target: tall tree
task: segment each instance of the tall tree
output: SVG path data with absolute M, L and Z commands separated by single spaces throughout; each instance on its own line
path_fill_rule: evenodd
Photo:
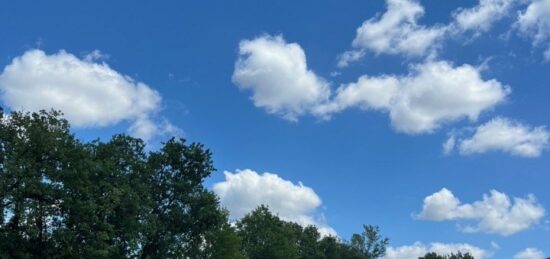
M 218 200 L 215 194 L 205 188 L 202 184 L 205 178 L 209 176 L 214 170 L 210 151 L 205 149 L 202 145 L 198 144 L 185 145 L 185 141 L 173 138 L 164 144 L 160 151 L 150 153 L 147 163 L 147 183 L 149 187 L 149 201 L 150 207 L 144 223 L 148 226 L 143 239 L 143 250 L 141 254 L 141 258 L 153 258 L 176 257 L 183 255 L 196 258 L 201 256 L 207 232 L 219 227 L 227 221 L 225 214 L 221 213 Z
M 171 138 L 157 151 L 145 152 L 145 144 L 142 140 L 123 135 L 116 135 L 106 142 L 97 140 L 83 144 L 71 134 L 69 124 L 58 111 L 30 113 L 12 112 L 8 117 L 0 107 L 0 215 L 0 258 L 227 258 L 231 259 L 252 258 L 290 258 L 301 259 L 320 258 L 365 259 L 378 258 L 384 254 L 388 240 L 380 236 L 378 227 L 365 225 L 363 233 L 353 235 L 350 243 L 343 242 L 335 237 L 322 237 L 315 226 L 303 227 L 296 223 L 284 221 L 270 212 L 267 206 L 260 206 L 233 225 L 228 222 L 228 211 L 220 208 L 218 197 L 203 186 L 203 180 L 215 171 L 209 150 L 196 143 L 188 144 L 182 139 Z
M 262 258 L 267 259 L 299 258 L 299 254 L 297 244 L 297 238 L 292 228 L 278 217 L 270 212 L 267 206 L 262 205 L 242 218 L 237 224 L 238 233 L 242 241 L 242 250 L 244 255 L 252 259 L 258 259 Z
M 3 217 L 0 229 L 2 238 L 0 242 L 1 250 L 9 257 L 23 258 L 28 257 L 48 257 L 56 252 L 57 247 L 53 237 L 55 232 L 63 226 L 63 213 L 62 209 L 65 169 L 71 167 L 71 155 L 77 148 L 79 144 L 69 132 L 69 125 L 67 121 L 60 118 L 60 113 L 55 111 L 49 112 L 32 113 L 34 114 L 15 112 L 8 117 L 1 113 L 0 132 L 0 145 L 1 153 L 0 157 L 1 206 Z
M 372 259 L 379 258 L 385 255 L 386 251 L 386 247 L 389 243 L 389 239 L 381 236 L 379 227 L 371 225 L 364 225 L 362 234 L 353 234 L 351 240 L 351 249 L 356 252 L 368 259 Z
M 209 232 L 206 240 L 210 241 L 206 244 L 209 246 L 204 248 L 207 253 L 203 254 L 203 258 L 214 259 L 242 259 L 246 258 L 241 252 L 241 239 L 238 235 L 235 228 L 227 222 L 222 224 L 219 228 Z
M 474 258 L 471 254 L 467 253 L 463 254 L 463 253 L 459 251 L 457 254 L 452 253 L 449 255 L 440 255 L 434 252 L 430 252 L 425 255 L 421 257 L 418 258 L 421 259 L 474 259 Z
M 32 113 L 13 112 L 7 117 L 0 108 L 0 218 L 0 257 L 17 258 L 75 258 L 79 257 L 108 258 L 138 257 L 147 258 L 210 258 L 206 249 L 215 245 L 221 247 L 236 242 L 235 248 L 223 250 L 226 254 L 239 248 L 234 229 L 228 225 L 227 213 L 220 208 L 218 198 L 203 186 L 203 180 L 214 171 L 210 151 L 199 144 L 187 144 L 181 139 L 172 139 L 166 142 L 160 150 L 146 154 L 144 141 L 124 135 L 115 135 L 109 142 L 94 141 L 82 144 L 70 132 L 69 123 L 56 111 Z

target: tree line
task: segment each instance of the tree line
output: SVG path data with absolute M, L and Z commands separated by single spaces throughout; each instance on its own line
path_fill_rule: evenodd
M 322 236 L 315 226 L 301 226 L 296 223 L 284 221 L 262 204 L 236 222 L 229 221 L 228 211 L 220 205 L 218 197 L 203 185 L 203 181 L 215 171 L 210 150 L 198 143 L 188 143 L 182 139 L 171 138 L 155 151 L 146 152 L 143 140 L 120 134 L 105 142 L 100 141 L 82 142 L 71 133 L 69 124 L 58 111 L 22 112 L 4 113 L 0 106 L 0 220 L 0 258 L 249 258 L 253 259 L 288 258 L 328 258 L 370 259 L 384 257 L 390 239 L 381 236 L 378 226 L 364 225 L 360 233 L 352 235 L 348 242 L 333 236 Z M 474 258 L 467 254 L 445 256 L 429 253 L 421 259 Z

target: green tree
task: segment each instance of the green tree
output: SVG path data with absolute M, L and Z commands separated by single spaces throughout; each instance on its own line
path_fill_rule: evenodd
M 418 258 L 421 259 L 446 259 L 446 257 L 444 256 L 438 255 L 438 254 L 434 252 L 430 252 L 425 255 L 421 257 Z
M 389 240 L 380 236 L 378 227 L 365 225 L 363 233 L 353 235 L 349 244 L 334 237 L 322 237 L 315 226 L 303 227 L 296 223 L 284 221 L 270 212 L 267 206 L 259 206 L 233 225 L 228 222 L 228 211 L 220 208 L 218 197 L 203 186 L 203 181 L 215 171 L 209 150 L 196 143 L 188 144 L 182 139 L 169 139 L 159 150 L 146 152 L 146 145 L 142 140 L 123 135 L 115 135 L 107 142 L 96 140 L 83 144 L 71 134 L 69 124 L 58 111 L 30 113 L 13 112 L 7 117 L 0 107 L 0 222 L 0 258 L 225 258 L 307 259 L 314 258 L 370 259 L 383 256 Z
M 363 232 L 360 234 L 353 234 L 352 236 L 350 245 L 352 250 L 368 259 L 380 258 L 385 255 L 386 247 L 389 243 L 389 238 L 383 238 L 380 234 L 379 226 L 365 225 L 363 227 Z
M 337 238 L 332 236 L 327 236 L 329 237 L 323 237 L 319 242 L 319 248 L 326 258 L 344 258 L 340 255 L 342 255 L 342 250 L 346 249 L 344 244 L 340 243 Z
M 70 257 L 92 256 L 97 257 L 124 257 L 138 253 L 140 249 L 139 237 L 144 227 L 142 218 L 147 208 L 147 199 L 143 194 L 149 191 L 143 179 L 145 172 L 145 161 L 144 144 L 141 140 L 122 135 L 115 135 L 109 142 L 103 143 L 96 141 L 82 146 L 83 155 L 72 161 L 79 166 L 75 166 L 75 176 L 64 180 L 66 194 L 63 204 L 66 212 L 64 218 L 66 228 L 59 232 L 58 239 L 63 244 L 65 256 Z
M 267 206 L 261 205 L 250 213 L 244 216 L 237 224 L 238 233 L 242 241 L 242 250 L 244 255 L 252 259 L 268 259 L 299 258 L 298 241 L 295 231 L 285 222 L 281 220 L 270 212 Z
M 218 228 L 228 220 L 220 209 L 218 199 L 215 194 L 205 188 L 202 184 L 204 179 L 214 171 L 211 158 L 211 153 L 199 144 L 186 145 L 184 140 L 178 140 L 173 138 L 164 144 L 160 151 L 150 153 L 147 163 L 147 175 L 149 210 L 144 220 L 147 228 L 144 234 L 141 258 L 160 258 L 185 256 L 193 258 L 201 257 L 204 252 L 206 233 Z
M 204 256 L 204 258 L 215 259 L 242 259 L 247 258 L 242 255 L 241 250 L 241 240 L 237 233 L 235 228 L 228 223 L 224 223 L 220 228 L 209 232 L 209 237 L 206 239 L 210 240 L 209 246 L 204 250 L 208 252 Z
M 153 258 L 216 258 L 212 251 L 221 255 L 217 258 L 239 258 L 225 255 L 239 251 L 239 239 L 233 228 L 228 225 L 227 213 L 220 208 L 218 198 L 203 186 L 203 180 L 214 171 L 210 151 L 199 144 L 187 144 L 181 139 L 172 139 L 166 142 L 159 151 L 144 153 L 145 145 L 142 140 L 123 135 L 116 135 L 107 142 L 93 141 L 89 143 L 80 143 L 70 132 L 69 123 L 56 111 L 32 113 L 13 112 L 7 117 L 0 108 L 0 210 L 0 258 L 123 258 L 130 257 Z
M 322 238 L 318 230 L 315 226 L 310 225 L 304 228 L 298 226 L 298 240 L 299 258 L 304 259 L 311 259 L 326 258 L 325 255 L 321 249 L 319 240 Z
M 40 257 L 38 258 L 50 257 L 58 251 L 54 236 L 55 232 L 64 226 L 63 221 L 64 212 L 62 206 L 65 173 L 65 169 L 71 167 L 72 154 L 78 148 L 79 144 L 69 132 L 69 125 L 67 121 L 59 118 L 60 113 L 52 111 L 29 114 L 14 112 L 7 118 L 2 111 L 0 119 L 0 163 L 1 206 L 2 212 L 0 249 L 4 256 L 15 258 Z
M 467 253 L 463 254 L 463 253 L 459 251 L 457 254 L 452 253 L 449 255 L 440 255 L 434 252 L 430 252 L 423 256 L 424 257 L 419 257 L 419 259 L 474 259 L 474 258 L 471 254 Z

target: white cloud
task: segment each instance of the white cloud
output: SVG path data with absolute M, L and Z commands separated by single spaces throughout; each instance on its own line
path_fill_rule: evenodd
M 103 61 L 109 59 L 109 55 L 101 52 L 101 51 L 96 49 L 96 50 L 93 51 L 88 53 L 84 56 L 84 60 L 88 62 L 101 61 Z
M 353 47 L 357 49 L 364 49 L 369 50 L 377 54 L 403 54 L 407 56 L 424 56 L 430 53 L 437 45 L 437 41 L 445 35 L 447 28 L 443 26 L 438 26 L 428 27 L 417 24 L 418 19 L 424 15 L 424 8 L 417 1 L 411 0 L 386 0 L 387 4 L 387 9 L 385 13 L 377 16 L 366 21 L 358 28 L 356 36 L 352 43 Z M 361 58 L 356 55 L 349 55 L 343 54 L 339 62 L 340 66 L 346 66 L 349 62 Z
M 466 64 L 456 66 L 446 61 L 427 60 L 423 63 L 411 66 L 409 74 L 404 76 L 392 75 L 370 76 L 366 75 L 361 77 L 355 82 L 342 85 L 333 94 L 328 83 L 323 79 L 307 68 L 305 54 L 297 43 L 286 43 L 282 37 L 261 36 L 253 40 L 243 40 L 240 44 L 240 55 L 235 67 L 233 81 L 240 89 L 249 89 L 253 92 L 251 99 L 257 107 L 265 108 L 268 113 L 276 114 L 295 122 L 300 115 L 311 114 L 327 120 L 335 113 L 351 108 L 371 109 L 389 113 L 392 124 L 397 131 L 412 134 L 431 133 L 443 124 L 468 118 L 473 122 L 483 112 L 502 102 L 511 91 L 509 87 L 494 79 L 484 80 L 481 75 L 482 67 L 476 67 Z
M 535 44 L 538 44 L 550 38 L 550 0 L 533 0 L 524 11 L 519 13 L 517 23 L 518 28 L 520 32 L 524 33 L 533 37 Z
M 534 47 L 535 46 L 545 45 L 547 49 L 544 53 L 544 58 L 549 61 L 550 59 L 550 0 L 532 0 L 525 10 L 519 13 L 516 26 L 522 34 L 532 38 Z
M 216 194 L 220 197 L 221 204 L 229 209 L 231 217 L 236 219 L 242 217 L 254 209 L 261 204 L 268 205 L 271 211 L 278 214 L 282 219 L 295 222 L 304 226 L 311 225 L 316 225 L 322 235 L 336 235 L 336 231 L 322 221 L 324 219 L 315 216 L 316 211 L 321 205 L 321 200 L 314 190 L 309 187 L 305 186 L 301 183 L 295 184 L 290 181 L 283 179 L 276 174 L 268 173 L 259 174 L 252 170 L 248 169 L 244 170 L 238 170 L 234 173 L 225 171 L 225 181 L 214 184 L 213 189 Z
M 297 43 L 288 43 L 280 36 L 271 37 L 267 35 L 251 40 L 244 40 L 239 43 L 239 58 L 236 63 L 232 81 L 241 89 L 247 89 L 252 91 L 252 99 L 256 107 L 264 108 L 270 113 L 277 114 L 288 120 L 296 121 L 300 115 L 308 113 L 311 108 L 327 100 L 330 95 L 330 89 L 328 84 L 324 79 L 319 77 L 307 67 L 305 52 Z
M 453 136 L 451 135 L 443 144 L 443 153 L 447 155 L 451 153 L 453 150 L 455 146 L 456 140 L 455 136 Z
M 29 50 L 21 56 L 16 58 L 5 68 L 0 76 L 0 88 L 2 101 L 12 109 L 20 109 L 32 111 L 43 109 L 60 109 L 73 126 L 82 128 L 91 127 L 105 127 L 124 121 L 133 123 L 131 132 L 147 140 L 155 135 L 159 131 L 165 130 L 152 121 L 151 117 L 160 110 L 161 97 L 159 93 L 144 83 L 136 81 L 128 76 L 119 73 L 111 68 L 105 63 L 97 63 L 93 61 L 106 56 L 98 51 L 94 51 L 82 59 L 62 50 L 57 53 L 49 55 L 40 50 Z
M 424 57 L 428 56 L 435 57 L 438 49 L 444 39 L 451 35 L 460 35 L 471 30 L 477 34 L 488 31 L 494 23 L 509 15 L 518 0 L 479 0 L 478 4 L 470 8 L 459 8 L 452 13 L 453 19 L 449 24 L 443 25 L 439 24 L 428 26 L 418 24 L 418 20 L 424 16 L 425 11 L 423 6 L 416 0 L 386 0 L 387 8 L 385 12 L 367 20 L 357 29 L 355 38 L 352 43 L 354 50 L 347 51 L 338 56 L 338 67 L 346 67 L 352 62 L 360 59 L 366 54 L 365 49 L 377 54 L 399 54 L 411 57 Z
M 532 127 L 506 118 L 498 117 L 476 128 L 472 137 L 456 140 L 460 153 L 464 155 L 477 154 L 495 151 L 505 152 L 513 155 L 525 157 L 539 157 L 544 150 L 548 149 L 550 142 L 550 132 L 547 131 L 544 126 Z M 450 136 L 454 139 L 456 137 Z
M 386 254 L 382 259 L 406 259 L 417 258 L 421 257 L 430 252 L 434 252 L 440 255 L 449 255 L 453 252 L 455 254 L 459 252 L 464 253 L 469 253 L 477 259 L 481 259 L 490 257 L 491 253 L 485 250 L 475 246 L 469 244 L 457 243 L 432 243 L 429 245 L 425 245 L 419 242 L 412 244 L 414 245 L 395 247 L 388 247 Z
M 459 66 L 455 66 L 445 61 L 428 61 L 425 63 L 416 65 L 411 67 L 412 72 L 405 76 L 386 75 L 374 77 L 366 76 L 360 77 L 357 82 L 343 85 L 337 90 L 336 95 L 331 102 L 314 108 L 314 113 L 323 117 L 328 117 L 332 114 L 353 107 L 385 111 L 389 113 L 392 124 L 396 130 L 411 134 L 428 133 L 433 131 L 446 122 L 451 122 L 465 118 L 475 121 L 480 113 L 493 107 L 504 100 L 511 89 L 494 79 L 488 80 L 483 80 L 480 74 L 480 69 L 466 64 Z
M 454 26 L 460 31 L 466 31 L 485 32 L 489 30 L 494 23 L 508 15 L 518 0 L 480 0 L 478 4 L 471 8 L 461 8 L 455 11 L 453 15 L 454 19 Z
M 179 137 L 183 136 L 183 131 L 178 127 L 174 125 L 168 120 L 165 118 L 158 119 L 154 121 L 147 117 L 140 117 L 135 120 L 132 124 L 128 130 L 129 134 L 136 137 L 140 138 L 146 141 L 150 140 L 154 136 L 171 136 Z
M 535 248 L 526 248 L 526 249 L 522 251 L 517 253 L 514 257 L 514 259 L 544 259 L 544 253 L 541 251 Z
M 550 61 L 550 46 L 543 54 L 544 58 L 546 61 Z
M 442 190 L 426 197 L 424 200 L 422 212 L 415 216 L 420 219 L 437 221 L 454 220 L 471 220 L 478 221 L 477 226 L 466 226 L 461 229 L 466 232 L 478 232 L 493 233 L 507 236 L 527 229 L 540 221 L 545 214 L 544 208 L 538 203 L 533 195 L 528 195 L 526 199 L 520 198 L 514 198 L 513 203 L 506 194 L 493 190 L 491 190 L 489 195 L 483 195 L 483 199 L 469 204 L 462 204 L 459 199 L 455 197 L 451 191 L 444 188 Z
M 351 63 L 358 60 L 362 59 L 365 55 L 367 53 L 363 50 L 350 50 L 352 51 L 347 51 L 338 56 L 337 60 L 338 60 L 337 66 L 341 68 L 346 67 Z

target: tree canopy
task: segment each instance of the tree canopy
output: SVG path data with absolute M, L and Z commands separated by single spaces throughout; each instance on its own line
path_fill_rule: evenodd
M 144 141 L 125 135 L 115 135 L 107 141 L 82 142 L 71 133 L 69 124 L 58 111 L 42 111 L 33 113 L 13 112 L 7 116 L 0 108 L 0 231 L 0 258 L 252 258 L 294 258 L 298 259 L 317 258 L 344 258 L 369 259 L 383 257 L 389 241 L 381 236 L 378 226 L 365 225 L 362 233 L 352 235 L 350 243 L 333 236 L 322 236 L 315 226 L 303 226 L 283 220 L 271 212 L 267 206 L 261 205 L 236 222 L 229 221 L 227 210 L 221 207 L 217 196 L 203 185 L 203 181 L 215 171 L 210 151 L 200 144 L 174 138 L 168 140 L 157 150 L 146 152 Z
M 434 252 L 432 252 L 428 253 L 422 257 L 418 258 L 421 259 L 474 259 L 474 258 L 471 254 L 467 253 L 463 254 L 463 253 L 459 251 L 457 254 L 452 253 L 449 255 L 440 255 Z

